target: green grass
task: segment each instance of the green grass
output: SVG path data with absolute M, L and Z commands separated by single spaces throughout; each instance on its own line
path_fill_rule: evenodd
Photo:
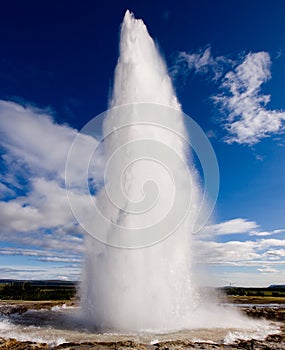
M 36 286 L 32 285 L 28 282 L 13 282 L 11 283 L 1 284 L 0 295 L 0 299 L 3 300 L 35 300 L 33 301 L 40 300 L 70 300 L 76 296 L 76 287 L 62 286 L 57 287 L 49 286 L 51 287 L 43 286 Z

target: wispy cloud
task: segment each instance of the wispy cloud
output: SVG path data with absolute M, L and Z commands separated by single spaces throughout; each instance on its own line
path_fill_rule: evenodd
M 274 229 L 276 230 L 268 231 L 256 231 L 254 230 L 249 232 L 249 235 L 254 236 L 268 236 L 281 233 L 285 232 L 285 229 Z
M 220 109 L 224 116 L 222 119 L 222 125 L 228 134 L 224 139 L 225 142 L 252 145 L 258 143 L 261 139 L 283 132 L 284 128 L 285 112 L 273 109 L 267 109 L 267 106 L 271 99 L 269 94 L 266 95 L 261 92 L 262 85 L 268 81 L 271 77 L 271 59 L 269 53 L 264 51 L 253 53 L 249 53 L 245 56 L 241 55 L 235 60 L 225 56 L 214 56 L 210 46 L 194 52 L 180 52 L 177 56 L 174 65 L 171 70 L 174 77 L 187 77 L 190 73 L 202 75 L 206 79 L 218 84 L 221 92 L 212 98 L 214 102 Z
M 205 261 L 205 257 L 207 257 L 207 263 L 222 263 L 226 265 L 230 265 L 237 262 L 241 265 L 248 265 L 248 261 L 252 265 L 256 263 L 260 265 L 261 263 L 265 264 L 267 262 L 270 264 L 280 263 L 285 264 L 284 255 L 284 251 L 285 243 L 283 239 L 261 239 L 254 241 L 249 240 L 241 241 L 234 240 L 226 242 L 221 242 L 197 240 L 194 244 L 200 248 L 196 250 L 202 261 Z
M 285 276 L 284 265 L 280 268 L 270 268 L 272 272 L 266 271 L 258 271 L 257 269 L 253 269 L 245 271 L 241 268 L 239 271 L 234 268 L 228 268 L 228 271 L 224 271 L 223 269 L 219 269 L 216 273 L 219 281 L 218 285 L 222 286 L 226 285 L 230 285 L 250 287 L 265 287 L 274 284 L 284 284 L 284 280 Z
M 249 232 L 254 229 L 258 228 L 258 225 L 253 221 L 249 221 L 245 219 L 241 218 L 237 218 L 231 220 L 225 221 L 221 223 L 210 226 L 207 229 L 215 235 L 225 235 L 230 234 L 245 233 Z
M 200 264 L 211 269 L 211 283 L 221 285 L 231 283 L 238 285 L 259 286 L 264 286 L 276 283 L 281 283 L 285 275 L 284 271 L 285 261 L 285 242 L 281 234 L 285 231 L 284 229 L 277 229 L 270 231 L 261 231 L 260 226 L 254 221 L 247 220 L 242 218 L 237 218 L 206 227 L 204 231 L 196 235 L 194 242 L 195 263 L 199 266 Z M 274 235 L 279 238 L 268 237 Z M 210 283 L 206 281 L 203 283 Z
M 269 135 L 283 131 L 285 112 L 276 110 L 270 110 L 265 108 L 270 101 L 270 95 L 265 95 L 261 93 L 261 86 L 272 77 L 270 72 L 271 62 L 270 55 L 266 52 L 259 52 L 255 53 L 249 53 L 242 62 L 234 70 L 227 73 L 224 78 L 221 87 L 223 92 L 215 97 L 214 100 L 226 114 L 225 121 L 225 128 L 229 134 L 225 139 L 226 143 L 235 143 L 253 145 Z
M 7 266 L 0 266 L 0 279 L 21 279 L 25 280 L 42 279 L 58 279 L 65 280 L 67 279 L 76 281 L 80 279 L 80 269 L 77 267 L 59 265 L 55 266 L 47 266 L 47 265 L 43 268 L 36 268 L 28 265 L 26 266 L 22 266 L 18 268 Z
M 12 248 L 8 247 L 2 247 L 0 250 L 0 255 L 13 256 L 21 256 L 30 257 L 36 260 L 43 261 L 63 262 L 74 263 L 80 263 L 82 260 L 82 255 L 76 250 L 73 252 L 59 250 L 57 251 L 54 250 L 52 251 L 36 248 L 38 249 L 31 249 L 15 247 Z
M 208 47 L 201 49 L 196 52 L 179 52 L 176 58 L 175 63 L 171 70 L 173 76 L 180 75 L 187 75 L 192 72 L 196 74 L 200 74 L 205 76 L 209 79 L 216 81 L 220 79 L 224 75 L 225 71 L 234 64 L 234 61 L 224 56 L 213 56 L 210 47 Z
M 277 229 L 270 231 L 263 231 L 259 230 L 260 225 L 253 221 L 248 220 L 243 218 L 237 218 L 229 220 L 216 224 L 207 226 L 203 229 L 201 233 L 197 233 L 201 237 L 213 237 L 219 235 L 243 234 L 250 236 L 269 236 L 285 232 L 285 229 Z
M 273 268 L 269 266 L 261 266 L 263 267 L 256 269 L 260 272 L 265 273 L 274 273 L 278 271 L 276 268 Z
M 0 200 L 4 198 L 10 197 L 14 197 L 15 195 L 15 194 L 14 190 L 10 188 L 3 183 L 0 183 Z

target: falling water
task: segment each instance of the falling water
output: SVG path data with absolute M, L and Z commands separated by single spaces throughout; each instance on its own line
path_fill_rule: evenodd
M 201 199 L 199 186 L 194 171 L 187 165 L 191 156 L 186 148 L 187 136 L 180 106 L 175 95 L 166 66 L 144 23 L 136 19 L 127 10 L 121 27 L 120 44 L 120 54 L 115 73 L 113 92 L 103 127 L 104 139 L 103 157 L 105 161 L 104 187 L 97 193 L 95 203 L 101 215 L 97 216 L 93 236 L 86 237 L 87 260 L 81 290 L 81 305 L 85 319 L 100 330 L 133 331 L 150 331 L 163 332 L 202 326 L 221 326 L 222 322 L 214 324 L 202 309 L 192 272 L 192 246 L 191 237 Z
M 129 237 L 137 236 L 137 228 L 145 238 L 148 233 L 144 232 L 153 224 L 159 232 L 152 232 L 167 236 L 170 231 L 169 227 L 172 223 L 165 219 L 174 202 L 180 206 L 177 211 L 184 212 L 190 197 L 193 209 L 195 205 L 195 198 L 198 194 L 198 186 L 193 183 L 192 188 L 184 188 L 188 183 L 189 169 L 185 166 L 186 156 L 183 143 L 173 130 L 182 135 L 186 135 L 177 100 L 165 65 L 143 22 L 134 18 L 127 10 L 121 29 L 120 44 L 120 55 L 115 73 L 113 93 L 110 103 L 110 108 L 129 104 L 120 114 L 120 109 L 111 109 L 104 123 L 104 134 L 109 136 L 104 145 L 105 158 L 113 163 L 112 169 L 105 178 L 105 183 L 111 184 L 111 195 L 115 198 L 112 203 L 103 190 L 97 196 L 96 201 L 98 206 L 110 220 L 110 225 L 98 226 L 97 230 L 105 233 L 106 240 L 118 246 L 117 237 L 128 229 Z M 133 331 L 150 330 L 162 331 L 190 327 L 192 310 L 196 307 L 197 294 L 191 276 L 191 227 L 194 216 L 189 215 L 181 221 L 178 229 L 164 240 L 153 237 L 152 243 L 156 243 L 140 249 L 125 249 L 102 244 L 90 237 L 85 238 L 88 254 L 82 290 L 82 306 L 87 317 L 99 328 Z M 177 112 L 172 118 L 167 115 L 170 111 L 164 110 L 163 116 L 159 114 L 159 105 L 175 108 Z M 121 124 L 135 122 L 127 128 L 120 129 Z M 115 206 L 113 202 L 117 200 L 121 196 L 120 206 Z M 118 149 L 121 150 L 117 157 L 112 157 Z M 117 130 L 116 134 L 109 135 L 113 128 Z M 159 159 L 153 154 L 159 149 Z M 151 125 L 151 121 L 156 121 L 159 125 Z M 118 245 L 122 246 L 125 242 L 120 241 Z M 176 220 L 173 214 L 171 220 Z

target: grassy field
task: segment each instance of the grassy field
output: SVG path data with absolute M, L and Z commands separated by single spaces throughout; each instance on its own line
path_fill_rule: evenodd
M 227 298 L 229 302 L 235 303 L 246 304 L 273 304 L 285 304 L 285 296 L 283 297 L 262 296 L 228 296 Z
M 248 287 L 234 287 L 230 286 L 232 287 L 223 287 L 218 289 L 228 295 L 253 296 L 262 296 L 281 297 L 285 296 L 285 286 L 280 286 L 264 288 Z
M 77 291 L 78 283 L 74 282 L 56 281 L 27 281 L 5 280 L 0 280 L 0 300 L 41 301 L 62 301 L 75 300 L 77 296 Z M 272 303 L 285 304 L 285 287 L 281 286 L 265 288 L 226 287 L 217 289 L 212 288 L 201 290 L 202 296 L 205 291 L 205 299 L 208 296 L 215 295 L 222 301 L 236 303 L 244 303 L 263 304 Z
M 29 300 L 33 301 L 42 300 L 70 300 L 76 298 L 77 289 L 76 285 L 71 283 L 63 283 L 52 281 L 12 281 L 0 283 L 0 300 Z

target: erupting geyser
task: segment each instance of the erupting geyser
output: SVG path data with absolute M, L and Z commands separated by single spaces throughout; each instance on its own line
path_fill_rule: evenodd
M 228 321 L 223 322 L 225 315 L 219 315 L 214 311 L 211 315 L 201 303 L 192 274 L 192 249 L 191 236 L 201 204 L 200 190 L 192 165 L 187 165 L 191 156 L 187 147 L 187 134 L 180 107 L 175 95 L 166 67 L 143 22 L 134 18 L 127 10 L 121 29 L 120 44 L 120 54 L 115 73 L 114 85 L 109 108 L 103 123 L 103 151 L 104 185 L 96 194 L 95 203 L 97 213 L 89 223 L 89 234 L 86 238 L 87 258 L 81 290 L 81 306 L 84 317 L 90 324 L 101 330 L 163 332 L 196 327 L 208 327 L 229 326 Z
M 182 340 L 191 347 L 190 341 L 200 341 L 215 342 L 213 346 L 232 343 L 237 339 L 263 339 L 270 333 L 278 332 L 277 326 L 261 321 L 247 319 L 228 306 L 220 306 L 202 297 L 198 291 L 196 276 L 193 272 L 194 260 L 194 243 L 191 238 L 205 224 L 214 204 L 217 193 L 218 169 L 213 151 L 207 138 L 198 125 L 183 113 L 177 100 L 165 65 L 143 22 L 135 19 L 127 10 L 121 29 L 120 54 L 115 74 L 113 91 L 108 111 L 92 119 L 76 136 L 70 148 L 66 164 L 65 181 L 69 203 L 76 220 L 85 231 L 86 261 L 81 288 L 80 308 L 57 305 L 50 309 L 25 309 L 35 306 L 23 306 L 24 312 L 18 313 L 22 306 L 3 304 L 0 314 L 0 344 L 27 347 L 26 343 L 18 344 L 10 339 L 4 343 L 2 337 L 37 342 L 41 349 L 47 342 L 53 349 L 57 344 L 75 342 L 75 347 L 92 342 L 95 348 L 103 342 L 111 348 L 123 341 L 135 341 L 138 349 L 143 344 L 153 344 L 153 348 L 166 347 L 168 341 L 173 341 L 174 347 L 179 347 Z M 192 158 L 195 151 L 203 170 L 203 189 L 199 186 Z M 57 207 L 64 205 L 61 200 Z
M 127 10 L 121 29 L 120 44 L 120 55 L 115 73 L 113 93 L 109 107 L 131 104 L 120 113 L 120 109 L 110 109 L 104 123 L 104 134 L 107 135 L 104 147 L 104 156 L 108 162 L 112 162 L 112 170 L 105 174 L 105 186 L 111 185 L 109 193 L 113 198 L 107 197 L 105 188 L 96 197 L 97 206 L 109 217 L 110 224 L 99 226 L 95 230 L 106 232 L 107 240 L 112 240 L 116 246 L 124 246 L 124 242 L 117 243 L 118 234 L 122 236 L 127 229 L 128 238 L 153 234 L 152 245 L 139 249 L 130 249 L 118 248 L 99 243 L 91 237 L 86 238 L 88 258 L 82 291 L 82 306 L 90 321 L 100 328 L 133 331 L 149 330 L 162 331 L 185 328 L 191 326 L 191 316 L 197 302 L 197 296 L 191 276 L 191 233 L 198 189 L 193 176 L 191 189 L 189 181 L 190 176 L 183 141 L 179 135 L 186 135 L 182 118 L 179 113 L 180 107 L 178 103 L 165 65 L 143 22 L 134 18 Z M 169 111 L 165 108 L 163 115 L 158 115 L 162 107 L 140 104 L 145 102 L 171 107 L 177 110 L 176 116 L 168 115 Z M 156 244 L 157 238 L 155 234 L 166 236 L 171 233 L 172 225 L 175 229 L 169 237 Z M 123 123 L 135 123 L 127 127 L 119 128 Z M 173 204 L 179 207 L 171 213 Z M 111 134 L 112 128 L 116 128 L 116 132 Z M 115 201 L 121 201 L 117 206 Z M 155 228 L 150 232 L 151 227 Z

